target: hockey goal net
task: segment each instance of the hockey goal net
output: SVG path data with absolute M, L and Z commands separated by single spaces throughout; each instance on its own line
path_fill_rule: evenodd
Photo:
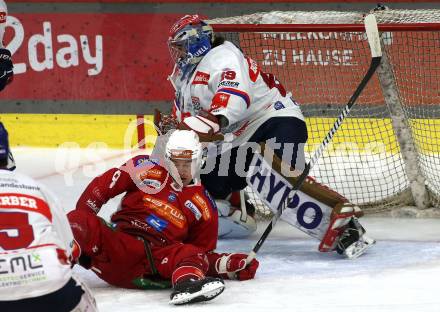
M 350 115 L 338 131 L 329 147 L 311 173 L 317 180 L 331 187 L 370 213 L 394 211 L 397 207 L 418 207 L 407 211 L 414 213 L 424 210 L 436 212 L 435 208 L 440 208 L 440 10 L 381 10 L 375 12 L 381 35 L 381 43 L 385 54 L 379 69 L 359 98 Z M 274 73 L 300 104 L 307 121 L 309 136 L 306 152 L 310 156 L 322 140 L 362 79 L 370 64 L 371 56 L 363 25 L 363 14 L 359 12 L 268 12 L 235 17 L 210 20 L 216 33 L 235 43 L 249 56 L 258 62 L 264 72 Z M 264 216 L 269 212 L 255 199 L 260 214 Z M 246 191 L 254 199 L 251 190 Z

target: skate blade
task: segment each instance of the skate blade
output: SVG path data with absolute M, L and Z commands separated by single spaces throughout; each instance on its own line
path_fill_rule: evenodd
M 353 244 L 346 249 L 344 253 L 347 258 L 351 260 L 357 258 L 363 254 L 377 242 L 373 239 L 367 237 L 363 237 L 363 239 Z
M 179 305 L 199 302 L 212 300 L 223 292 L 225 285 L 220 282 L 216 281 L 214 282 L 208 283 L 202 286 L 202 288 L 200 291 L 193 293 L 181 293 L 176 295 L 170 300 L 169 304 Z

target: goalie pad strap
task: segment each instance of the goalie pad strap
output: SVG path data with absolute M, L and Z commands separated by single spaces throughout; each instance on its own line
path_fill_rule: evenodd
M 348 200 L 337 192 L 332 190 L 328 187 L 316 181 L 312 177 L 308 176 L 305 181 L 301 188 L 301 191 L 323 203 L 331 207 L 335 207 L 343 203 L 348 202 Z

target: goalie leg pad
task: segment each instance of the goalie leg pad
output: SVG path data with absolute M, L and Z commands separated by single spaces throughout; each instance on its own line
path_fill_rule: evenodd
M 330 217 L 327 222 L 328 224 L 326 229 L 325 226 L 326 222 L 323 220 L 321 228 L 323 229 L 322 236 L 317 238 L 321 240 L 319 247 L 318 246 L 319 251 L 324 252 L 334 251 L 341 237 L 351 220 L 362 217 L 363 213 L 360 208 L 356 205 L 349 203 L 347 199 L 335 191 L 324 185 L 317 182 L 311 177 L 307 177 L 305 182 L 298 193 L 299 198 L 309 198 L 309 201 L 313 199 L 316 204 L 321 208 L 324 213 L 324 209 L 331 209 Z M 362 227 L 363 231 L 358 238 L 362 236 L 365 231 Z
M 342 234 L 345 230 L 346 226 L 355 215 L 356 207 L 358 207 L 354 205 L 349 203 L 341 203 L 334 207 L 332 211 L 330 219 L 330 223 L 326 232 L 323 237 L 319 246 L 319 251 L 324 252 L 335 250 L 337 244 Z
M 346 198 L 324 185 L 317 182 L 312 177 L 307 177 L 300 189 L 291 200 L 289 197 L 296 182 L 296 177 L 287 178 L 280 174 L 275 165 L 281 161 L 277 157 L 273 157 L 273 162 L 267 160 L 259 153 L 255 153 L 250 166 L 251 168 L 246 180 L 248 184 L 263 203 L 275 213 L 283 206 L 285 209 L 281 217 L 286 222 L 321 241 L 319 248 L 320 251 L 334 251 L 340 237 L 344 232 L 350 220 L 354 217 L 361 217 L 363 214 L 359 207 L 348 202 Z

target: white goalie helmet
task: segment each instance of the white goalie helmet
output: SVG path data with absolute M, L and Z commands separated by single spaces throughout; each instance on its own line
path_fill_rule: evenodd
M 191 160 L 191 171 L 194 179 L 200 170 L 203 163 L 202 155 L 203 153 L 203 149 L 202 145 L 199 140 L 198 134 L 191 130 L 174 130 L 170 136 L 167 143 L 166 142 L 165 155 L 166 159 L 170 161 L 175 160 Z

